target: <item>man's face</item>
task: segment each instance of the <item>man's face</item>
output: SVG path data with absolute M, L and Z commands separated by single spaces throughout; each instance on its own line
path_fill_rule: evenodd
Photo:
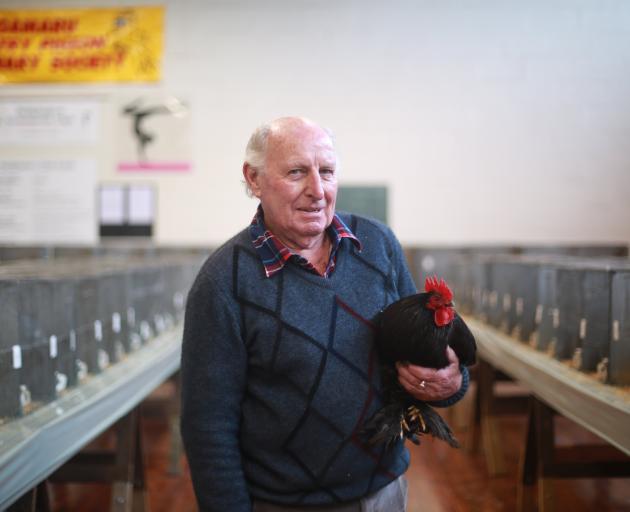
M 322 235 L 331 222 L 334 214 L 337 191 L 336 156 L 331 139 L 327 133 L 318 126 L 298 120 L 291 120 L 269 135 L 264 172 L 256 174 L 255 183 L 252 189 L 255 195 L 261 200 L 267 227 L 286 244 L 294 248 L 301 248 L 306 239 Z

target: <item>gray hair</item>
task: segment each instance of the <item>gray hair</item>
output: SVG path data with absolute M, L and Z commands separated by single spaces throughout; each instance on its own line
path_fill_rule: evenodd
M 263 172 L 269 135 L 271 131 L 271 123 L 264 123 L 255 129 L 250 138 L 246 147 L 244 161 L 247 164 L 258 172 Z M 253 197 L 252 191 L 247 181 L 244 181 L 246 192 L 249 197 Z
M 267 146 L 269 135 L 271 131 L 271 123 L 266 123 L 261 125 L 252 133 L 245 150 L 245 162 L 257 170 L 263 168 L 266 155 Z

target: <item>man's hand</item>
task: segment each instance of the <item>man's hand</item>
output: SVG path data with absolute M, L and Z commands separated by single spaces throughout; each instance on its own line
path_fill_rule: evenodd
M 460 389 L 462 382 L 462 376 L 459 367 L 459 361 L 454 351 L 449 347 L 447 347 L 447 357 L 451 364 L 439 370 L 413 365 L 403 362 L 397 362 L 398 378 L 401 385 L 407 392 L 415 398 L 422 401 L 435 401 L 445 399 L 451 396 Z

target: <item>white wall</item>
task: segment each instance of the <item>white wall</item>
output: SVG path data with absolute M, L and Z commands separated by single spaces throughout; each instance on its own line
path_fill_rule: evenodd
M 160 197 L 157 239 L 163 243 L 219 243 L 249 222 L 256 204 L 244 195 L 240 179 L 242 153 L 251 129 L 265 120 L 287 114 L 306 115 L 334 129 L 343 162 L 342 184 L 387 184 L 390 188 L 390 219 L 394 229 L 404 243 L 557 242 L 630 242 L 630 3 L 624 0 L 532 0 L 525 2 L 498 0 L 402 0 L 385 2 L 350 0 L 169 0 L 167 4 L 165 52 L 162 84 L 149 87 L 176 93 L 190 101 L 193 111 L 193 172 L 188 175 L 156 176 Z M 144 88 L 126 85 L 117 88 L 77 86 L 1 87 L 0 94 L 36 92 L 106 93 L 107 98 Z M 150 1 L 116 2 L 0 0 L 0 7 L 100 6 L 155 3 Z M 132 178 L 118 176 L 107 150 L 99 151 L 103 180 L 147 180 L 147 176 Z

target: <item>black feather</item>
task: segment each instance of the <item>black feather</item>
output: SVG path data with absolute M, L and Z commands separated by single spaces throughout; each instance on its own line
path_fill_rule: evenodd
M 395 365 L 397 361 L 409 362 L 415 365 L 439 369 L 449 365 L 446 349 L 450 345 L 463 365 L 473 365 L 476 359 L 476 344 L 473 336 L 463 320 L 457 313 L 450 323 L 441 327 L 437 326 L 434 321 L 434 312 L 425 307 L 431 293 L 421 293 L 401 299 L 387 307 L 381 314 L 379 321 L 379 331 L 376 341 L 381 361 L 381 369 L 384 392 L 384 406 L 373 415 L 364 425 L 363 432 L 368 438 L 370 444 L 385 443 L 389 446 L 402 437 L 419 444 L 418 436 L 429 434 L 446 442 L 453 447 L 459 446 L 450 428 L 443 418 L 428 404 L 418 401 L 406 393 L 398 381 Z

